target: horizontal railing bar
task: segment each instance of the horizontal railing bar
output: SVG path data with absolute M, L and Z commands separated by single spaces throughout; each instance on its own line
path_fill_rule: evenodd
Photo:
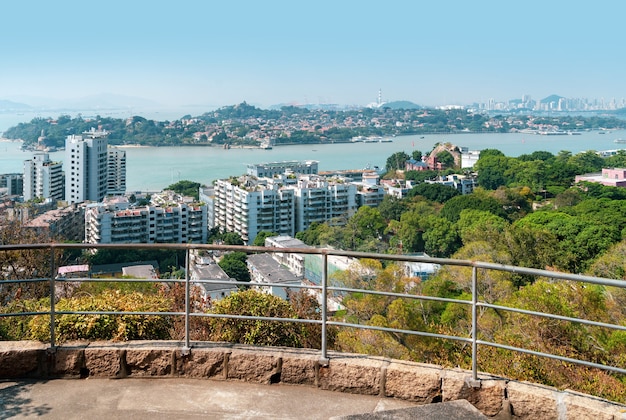
M 49 282 L 49 278 L 30 278 L 26 279 L 16 279 L 0 280 L 0 284 L 7 284 L 28 283 Z
M 329 291 L 336 291 L 358 293 L 363 293 L 394 297 L 413 299 L 420 300 L 426 300 L 443 302 L 456 303 L 470 305 L 473 303 L 471 301 L 454 299 L 450 298 L 443 298 L 419 295 L 413 295 L 404 293 L 386 292 L 379 291 L 368 289 L 359 289 L 339 287 L 332 287 L 330 286 L 326 289 Z
M 45 315 L 49 315 L 50 311 L 45 311 L 47 312 L 25 312 L 5 313 L 0 313 L 0 318 L 4 317 L 21 316 L 30 316 Z
M 55 311 L 55 315 L 112 315 L 116 316 L 131 315 L 161 316 L 183 316 L 186 314 L 183 312 L 159 312 L 143 311 L 131 312 L 109 311 L 64 311 L 59 310 Z
M 327 325 L 332 325 L 346 327 L 383 331 L 383 332 L 398 333 L 422 336 L 434 338 L 441 338 L 458 341 L 464 342 L 471 343 L 471 338 L 462 337 L 439 334 L 420 331 L 409 330 L 388 328 L 388 327 L 373 326 L 369 325 L 348 323 L 337 321 L 327 321 Z
M 609 370 L 617 373 L 626 374 L 626 369 L 617 367 L 590 362 L 578 359 L 570 358 L 537 351 L 510 346 L 486 341 L 478 340 L 478 344 L 485 345 L 506 350 L 528 354 L 540 357 L 543 357 L 561 361 L 570 363 L 583 365 L 588 367 L 597 368 L 603 370 Z
M 608 328 L 618 330 L 622 330 L 626 331 L 626 326 L 621 326 L 616 324 L 612 324 L 588 320 L 580 318 L 576 318 L 564 316 L 521 309 L 503 306 L 484 303 L 478 303 L 477 306 L 511 312 L 559 320 L 578 323 L 588 325 Z
M 317 320 L 305 318 L 290 318 L 268 317 L 257 316 L 241 315 L 227 314 L 205 313 L 200 313 L 196 312 L 190 314 L 190 316 L 197 317 L 220 318 L 252 320 L 275 321 L 287 322 L 306 323 L 316 324 L 320 324 L 323 322 L 321 320 Z

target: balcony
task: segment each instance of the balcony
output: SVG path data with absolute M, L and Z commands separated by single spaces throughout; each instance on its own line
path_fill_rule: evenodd
M 193 359 L 185 358 L 195 353 L 199 360 L 216 360 L 227 371 L 226 378 L 233 378 L 244 362 L 258 367 L 257 371 L 286 383 L 294 379 L 288 370 L 298 367 L 307 379 L 300 383 L 320 384 L 327 389 L 338 389 L 342 386 L 359 386 L 357 393 L 373 393 L 399 398 L 415 399 L 416 386 L 398 388 L 402 382 L 431 379 L 434 389 L 426 392 L 434 401 L 438 392 L 454 393 L 449 387 L 457 387 L 457 398 L 466 393 L 484 404 L 488 395 L 506 395 L 510 404 L 518 404 L 517 413 L 522 413 L 521 388 L 533 386 L 506 381 L 478 371 L 481 362 L 480 351 L 488 348 L 553 360 L 564 365 L 578 365 L 588 368 L 591 375 L 596 369 L 618 375 L 626 374 L 626 367 L 579 359 L 573 355 L 553 354 L 527 348 L 515 347 L 483 337 L 479 329 L 479 314 L 486 311 L 511 312 L 568 324 L 593 326 L 609 330 L 626 331 L 624 325 L 587 320 L 582 318 L 535 312 L 522 308 L 500 306 L 485 301 L 478 292 L 494 273 L 505 272 L 590 286 L 626 288 L 623 281 L 481 262 L 400 255 L 377 254 L 309 248 L 277 248 L 186 244 L 128 245 L 37 244 L 0 246 L 0 252 L 35 251 L 55 254 L 67 249 L 103 248 L 124 249 L 161 249 L 186 250 L 188 261 L 190 250 L 216 250 L 252 253 L 264 252 L 318 256 L 322 262 L 322 280 L 319 286 L 308 285 L 288 286 L 318 293 L 321 298 L 320 319 L 284 319 L 261 316 L 221 315 L 222 318 L 311 324 L 320 326 L 320 348 L 285 353 L 285 349 L 255 348 L 233 345 L 214 345 L 193 340 L 189 327 L 191 319 L 217 316 L 195 311 L 188 304 L 183 312 L 84 312 L 58 311 L 53 298 L 48 311 L 37 313 L 2 313 L 2 318 L 41 315 L 49 318 L 50 340 L 31 352 L 44 356 L 46 352 L 80 353 L 89 367 L 88 374 L 97 377 L 114 377 L 125 371 L 127 375 L 152 376 L 177 374 L 190 375 Z M 329 257 L 346 257 L 384 261 L 401 261 L 467 268 L 472 286 L 471 299 L 438 298 L 413 294 L 351 288 L 328 284 Z M 367 294 L 432 303 L 452 303 L 468 311 L 471 321 L 465 335 L 435 334 L 423 331 L 398 329 L 390 326 L 354 323 L 348 319 L 334 318 L 330 315 L 329 304 L 332 297 L 342 296 L 350 293 Z M 329 351 L 328 345 L 328 328 L 350 329 L 382 332 L 386 334 L 421 337 L 425 340 L 440 340 L 460 343 L 468 349 L 468 370 L 444 370 L 440 367 L 392 360 L 371 359 Z M 57 343 L 55 326 L 60 315 L 101 315 L 171 316 L 183 319 L 185 325 L 184 338 L 179 342 L 152 343 L 145 346 L 132 344 L 87 344 L 69 348 Z M 178 360 L 183 364 L 156 371 L 136 360 L 147 349 L 164 361 Z M 54 258 L 50 257 L 50 276 L 46 278 L 10 279 L 6 283 L 42 282 L 52 289 L 67 280 L 55 278 Z M 4 358 L 0 372 L 6 372 L 21 364 L 11 362 L 12 358 Z M 179 280 L 167 278 L 167 282 L 180 282 L 186 286 L 186 302 L 190 302 L 189 288 L 190 278 Z M 112 367 L 96 363 L 96 359 L 103 358 L 119 364 Z M 68 366 L 65 375 L 80 374 L 78 366 Z M 227 283 L 219 280 L 200 279 L 200 283 Z M 342 374 L 353 385 L 340 385 Z M 236 284 L 250 286 L 268 285 L 254 282 Z M 218 369 L 207 375 L 217 377 L 224 371 Z M 88 282 L 97 280 L 82 278 L 70 280 Z M 556 407 L 563 398 L 557 396 L 553 402 Z M 17 357 L 29 360 L 23 351 Z M 136 279 L 125 279 L 121 281 L 148 281 Z M 269 283 L 278 288 L 281 283 Z M 333 372 L 339 376 L 333 380 Z

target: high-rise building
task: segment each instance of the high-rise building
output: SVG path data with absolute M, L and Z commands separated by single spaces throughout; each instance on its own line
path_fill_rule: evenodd
M 153 205 L 131 208 L 126 200 L 122 197 L 117 197 L 114 201 L 89 204 L 85 212 L 85 241 L 91 243 L 206 243 L 208 233 L 206 205 L 199 203 L 186 203 L 181 200 L 160 205 Z
M 11 173 L 7 174 L 0 174 L 0 196 L 5 194 L 9 196 L 19 195 L 23 195 L 23 180 L 24 176 L 23 173 Z
M 214 194 L 211 205 L 214 213 L 213 226 L 219 228 L 223 231 L 239 233 L 245 242 L 249 244 L 253 242 L 259 232 L 263 231 L 272 232 L 282 235 L 294 236 L 296 232 L 305 230 L 314 222 L 328 222 L 338 225 L 344 224 L 357 210 L 356 194 L 357 186 L 348 182 L 344 179 L 327 178 L 317 175 L 276 175 L 272 178 L 259 178 L 248 176 L 217 181 L 214 186 Z
M 66 138 L 65 147 L 65 170 L 66 174 L 65 183 L 65 198 L 70 204 L 89 200 L 99 202 L 105 197 L 107 190 L 107 162 L 108 158 L 106 132 L 92 130 L 84 135 L 71 135 Z
M 107 195 L 123 195 L 126 191 L 126 152 L 123 150 L 109 146 L 107 150 L 108 159 L 107 162 Z
M 61 163 L 51 161 L 48 153 L 36 153 L 32 159 L 24 161 L 23 195 L 25 201 L 31 200 L 37 198 L 57 200 L 62 200 L 64 196 L 63 172 Z
M 294 235 L 294 190 L 284 188 L 281 183 L 269 178 L 255 179 L 242 176 L 243 184 L 236 179 L 219 180 L 215 183 L 213 201 L 209 206 L 213 209 L 213 227 L 218 227 L 225 232 L 238 232 L 246 243 L 252 243 L 260 231 L 275 232 L 282 235 Z

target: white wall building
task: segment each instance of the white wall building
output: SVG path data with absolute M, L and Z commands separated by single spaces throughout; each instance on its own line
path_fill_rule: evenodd
M 25 201 L 31 200 L 37 198 L 57 200 L 62 200 L 64 197 L 64 189 L 62 163 L 51 161 L 48 153 L 36 153 L 32 159 L 26 160 L 24 162 L 23 195 Z
M 274 232 L 280 235 L 294 236 L 296 232 L 306 230 L 312 222 L 329 222 L 340 225 L 357 211 L 356 195 L 357 186 L 338 179 L 329 179 L 316 175 L 297 175 L 291 174 L 259 179 L 249 176 L 216 181 L 212 205 L 214 216 L 214 227 L 218 227 L 223 231 L 239 233 L 246 243 L 251 244 L 260 231 Z
M 107 144 L 106 133 L 92 131 L 84 135 L 71 135 L 66 138 L 65 147 L 65 198 L 68 203 L 75 203 L 88 200 L 97 202 L 102 200 L 105 196 L 107 191 Z
M 301 174 L 318 174 L 318 161 L 285 161 L 281 162 L 275 162 L 255 164 L 251 164 L 247 165 L 247 174 L 251 176 L 260 177 L 266 177 L 270 178 L 276 175 L 281 175 L 288 171 Z
M 131 208 L 126 203 L 118 202 L 93 203 L 88 205 L 85 214 L 85 241 L 91 243 L 207 243 L 207 214 L 205 205 L 196 203 L 177 203 L 164 206 L 150 206 Z
M 123 150 L 109 146 L 107 149 L 107 194 L 112 195 L 124 195 L 126 191 L 126 152 Z

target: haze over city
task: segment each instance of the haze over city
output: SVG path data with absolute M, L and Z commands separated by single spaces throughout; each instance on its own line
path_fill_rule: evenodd
M 0 99 L 37 105 L 92 97 L 92 101 L 104 100 L 104 94 L 128 97 L 128 104 L 170 108 L 190 106 L 215 107 L 244 102 L 263 107 L 285 103 L 332 103 L 344 105 L 363 105 L 376 101 L 380 88 L 383 101 L 407 100 L 426 106 L 507 100 L 527 94 L 538 100 L 549 95 L 621 100 L 626 94 L 626 82 L 623 77 L 622 17 L 626 9 L 625 3 L 602 1 L 580 3 L 527 1 L 522 4 L 496 1 L 460 2 L 359 1 L 343 2 L 232 1 L 228 2 L 181 1 L 164 5 L 114 0 L 103 4 L 72 1 L 43 2 L 11 2 L 4 5 L 0 36 L 6 40 L 1 50 Z

